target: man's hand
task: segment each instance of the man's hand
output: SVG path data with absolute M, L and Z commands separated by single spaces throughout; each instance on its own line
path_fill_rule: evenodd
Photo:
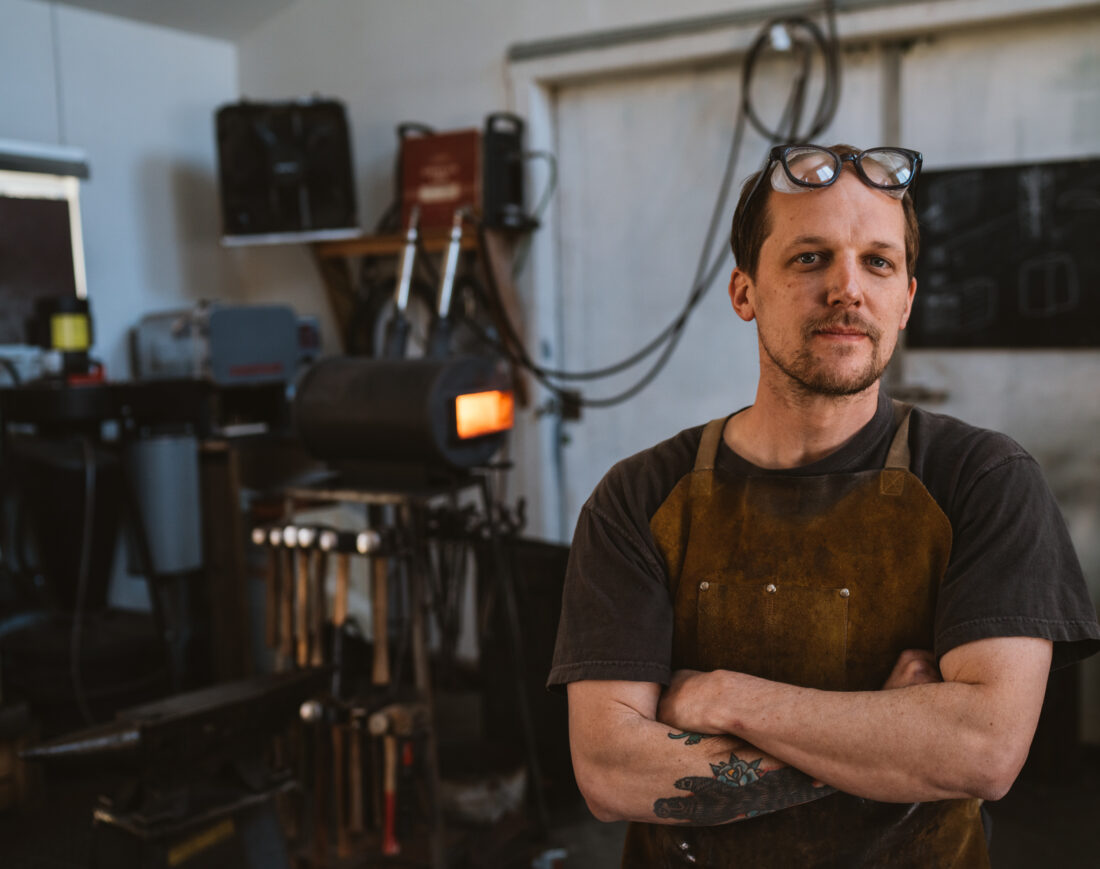
M 684 669 L 673 673 L 668 688 L 662 692 L 657 711 L 657 720 L 683 731 L 707 734 L 723 733 L 713 713 L 721 709 L 723 681 L 713 673 Z M 943 681 L 932 651 L 911 648 L 902 652 L 882 690 L 901 688 Z
M 657 720 L 682 731 L 706 734 L 716 734 L 724 732 L 714 722 L 713 714 L 721 703 L 720 686 L 714 673 L 683 669 L 673 673 L 668 687 L 662 692 L 657 709 Z
M 883 686 L 883 690 L 908 687 L 915 685 L 943 682 L 943 680 L 932 652 L 919 649 L 910 649 L 902 652 L 891 673 Z
M 827 796 L 834 790 L 739 739 L 671 728 L 667 723 L 655 719 L 660 688 L 656 683 L 591 680 L 571 683 L 568 688 L 571 750 L 577 782 L 593 814 L 602 821 L 629 820 L 657 823 L 721 824 L 780 810 Z M 691 687 L 681 698 L 708 681 L 706 673 L 681 673 L 678 681 Z

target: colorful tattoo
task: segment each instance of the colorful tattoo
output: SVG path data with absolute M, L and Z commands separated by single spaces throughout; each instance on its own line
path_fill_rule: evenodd
M 710 765 L 714 777 L 688 776 L 675 781 L 675 787 L 691 794 L 658 799 L 654 804 L 654 813 L 658 818 L 684 821 L 696 825 L 712 825 L 767 813 L 814 800 L 835 792 L 835 788 L 814 781 L 808 776 L 794 768 L 785 766 L 774 770 L 760 769 L 761 758 L 747 762 L 731 752 L 729 761 Z
M 704 734 L 692 732 L 682 732 L 680 733 L 669 733 L 668 736 L 671 739 L 686 739 L 685 745 L 695 745 L 701 742 L 701 740 L 712 737 L 712 734 Z

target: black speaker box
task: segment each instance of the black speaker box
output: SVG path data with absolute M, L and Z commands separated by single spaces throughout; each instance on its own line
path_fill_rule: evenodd
M 524 173 L 523 140 L 525 125 L 518 116 L 508 113 L 494 113 L 486 118 L 483 142 L 483 219 L 487 227 L 510 229 L 533 229 L 538 222 L 524 212 Z
M 357 228 L 357 218 L 349 130 L 343 103 L 332 100 L 273 103 L 243 102 L 223 106 L 215 113 L 223 226 L 225 236 L 242 236 Z

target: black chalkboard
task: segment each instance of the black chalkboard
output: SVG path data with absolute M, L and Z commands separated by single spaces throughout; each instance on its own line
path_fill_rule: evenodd
M 921 233 L 921 252 L 917 268 L 918 288 L 906 344 L 912 348 L 1037 348 L 1100 347 L 1100 159 L 924 172 L 913 187 Z

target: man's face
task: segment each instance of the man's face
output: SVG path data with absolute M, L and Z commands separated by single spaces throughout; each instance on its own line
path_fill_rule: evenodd
M 771 193 L 769 202 L 772 230 L 762 245 L 755 280 L 736 268 L 729 288 L 734 308 L 744 320 L 757 320 L 762 379 L 805 395 L 850 395 L 864 391 L 877 382 L 896 346 L 898 333 L 908 321 L 917 281 L 907 278 L 902 203 L 864 184 L 852 171 L 846 169 L 831 187 L 797 194 Z

